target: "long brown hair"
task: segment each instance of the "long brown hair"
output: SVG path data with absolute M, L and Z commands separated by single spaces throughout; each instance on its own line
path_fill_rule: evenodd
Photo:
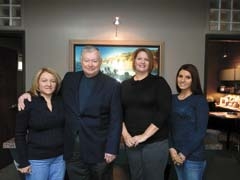
M 191 86 L 191 90 L 193 94 L 203 94 L 203 93 L 200 82 L 199 74 L 197 68 L 192 64 L 185 64 L 181 66 L 177 72 L 176 79 L 176 88 L 179 93 L 181 90 L 178 86 L 177 80 L 179 73 L 181 70 L 185 70 L 189 72 L 191 74 L 192 80 Z

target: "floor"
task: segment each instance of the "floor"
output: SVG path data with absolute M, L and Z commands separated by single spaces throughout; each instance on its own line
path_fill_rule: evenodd
M 206 170 L 206 180 L 235 180 L 240 179 L 240 162 L 239 158 L 240 156 L 240 152 L 232 152 L 220 151 L 214 152 L 208 152 L 208 166 Z
M 0 170 L 0 180 L 24 180 L 23 176 L 22 178 L 21 176 L 16 170 L 16 169 L 13 163 Z M 114 169 L 114 180 L 129 180 L 128 176 L 126 174 L 121 167 L 116 166 Z
M 207 152 L 208 160 L 208 165 L 206 171 L 206 176 L 205 180 L 235 180 L 239 179 L 240 175 L 240 162 L 238 159 L 240 156 L 240 152 L 235 152 L 229 151 L 231 152 L 220 150 L 216 151 L 209 151 Z M 0 179 L 3 180 L 21 180 L 21 179 L 15 168 L 14 164 L 11 164 L 6 167 L 0 170 Z M 121 167 L 116 166 L 114 170 L 114 180 L 126 180 L 130 179 L 126 176 L 126 174 Z M 176 178 L 174 174 L 172 173 L 168 179 L 169 180 L 175 180 Z
M 233 142 L 228 150 L 226 149 L 224 135 L 222 139 L 220 139 L 220 143 L 223 144 L 222 149 L 218 150 L 208 150 L 206 151 L 207 159 L 207 165 L 205 175 L 205 179 L 203 180 L 236 180 L 240 178 L 240 152 L 238 152 L 234 142 Z M 19 175 L 13 163 L 10 164 L 4 168 L 0 169 L 0 180 L 22 180 Z M 129 180 L 125 169 L 123 169 L 121 165 L 124 161 L 122 157 L 123 161 L 119 162 L 120 166 L 115 166 L 114 171 L 114 180 Z M 176 180 L 176 178 L 175 173 L 173 168 L 170 168 L 169 171 L 170 172 L 168 178 L 165 179 L 167 180 Z M 213 140 L 212 136 L 211 138 L 210 136 L 211 141 Z

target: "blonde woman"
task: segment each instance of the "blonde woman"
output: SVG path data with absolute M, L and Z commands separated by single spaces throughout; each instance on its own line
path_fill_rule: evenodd
M 63 146 L 64 124 L 64 114 L 63 103 L 60 97 L 57 95 L 60 88 L 61 80 L 60 76 L 52 69 L 48 68 L 41 68 L 36 74 L 33 79 L 32 85 L 29 91 L 31 95 L 31 102 L 25 100 L 25 108 L 23 111 L 19 111 L 16 118 L 16 131 L 15 138 L 17 151 L 19 158 L 19 165 L 18 170 L 26 175 L 26 180 L 63 180 L 65 172 L 65 162 L 63 159 Z

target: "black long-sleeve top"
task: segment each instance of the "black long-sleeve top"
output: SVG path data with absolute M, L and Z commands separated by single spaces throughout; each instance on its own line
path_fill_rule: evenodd
M 140 81 L 136 81 L 132 78 L 121 83 L 121 94 L 122 102 L 124 113 L 123 120 L 125 124 L 127 129 L 131 136 L 138 135 L 142 134 L 148 127 L 152 123 L 160 129 L 144 143 L 151 143 L 157 141 L 165 140 L 168 136 L 168 120 L 171 110 L 171 90 L 164 77 L 154 76 L 150 74 L 147 77 Z
M 48 158 L 55 157 L 63 153 L 63 146 L 64 124 L 64 114 L 63 103 L 60 97 L 56 96 L 52 98 L 52 111 L 48 110 L 47 103 L 43 97 L 39 96 L 33 96 L 31 102 L 25 101 L 25 110 L 18 112 L 16 118 L 16 130 L 15 137 L 16 147 L 19 158 L 20 169 L 29 165 L 29 160 L 35 160 L 44 159 Z

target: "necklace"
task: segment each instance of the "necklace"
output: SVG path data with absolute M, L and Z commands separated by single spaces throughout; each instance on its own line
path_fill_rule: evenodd
M 185 99 L 191 95 L 192 95 L 192 92 L 185 94 L 180 94 L 178 95 L 178 99 L 182 100 Z
M 137 73 L 134 77 L 135 82 L 136 81 L 140 81 L 147 77 L 148 75 L 149 74 L 144 75 L 146 74 L 142 75 L 137 75 Z

